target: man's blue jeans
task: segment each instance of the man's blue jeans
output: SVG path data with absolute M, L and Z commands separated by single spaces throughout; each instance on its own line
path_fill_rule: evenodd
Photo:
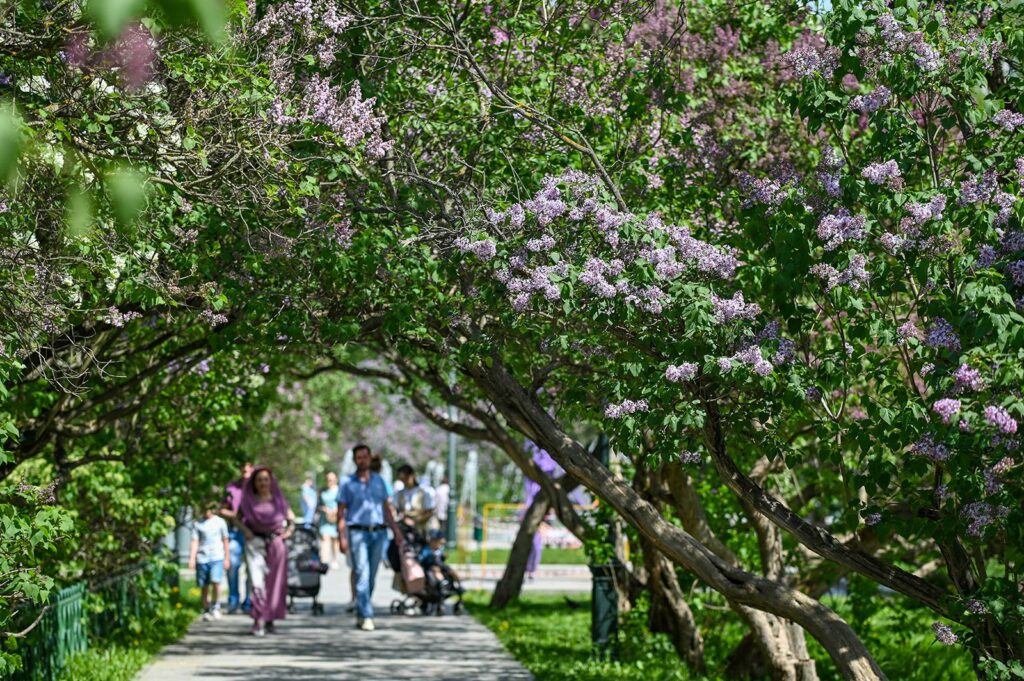
M 235 609 L 239 606 L 240 596 L 239 580 L 240 568 L 245 561 L 244 554 L 244 535 L 238 529 L 231 529 L 229 535 L 230 567 L 227 572 L 229 590 L 228 605 L 229 610 Z M 247 579 L 245 600 L 242 606 L 244 611 L 248 611 L 251 607 L 251 589 Z
M 378 568 L 381 562 L 388 543 L 387 530 L 381 529 L 372 532 L 364 530 L 357 530 L 349 529 L 349 541 L 353 567 L 356 577 L 356 591 L 357 611 L 360 618 L 365 619 L 373 617 L 372 595 Z

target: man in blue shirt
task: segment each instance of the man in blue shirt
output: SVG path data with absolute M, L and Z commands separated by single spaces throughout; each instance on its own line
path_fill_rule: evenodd
M 357 627 L 365 631 L 374 631 L 372 597 L 376 574 L 388 542 L 386 527 L 391 527 L 398 542 L 402 542 L 402 536 L 395 522 L 386 484 L 382 478 L 371 470 L 372 456 L 369 446 L 358 443 L 352 450 L 357 471 L 341 485 L 338 492 L 338 532 L 341 550 L 350 556 L 356 580 Z

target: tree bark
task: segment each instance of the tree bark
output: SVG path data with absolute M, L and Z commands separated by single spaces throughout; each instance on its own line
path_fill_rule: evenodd
M 668 634 L 679 655 L 694 672 L 701 673 L 705 672 L 704 647 L 703 640 L 695 618 L 686 601 L 676 575 L 673 563 L 660 553 L 649 540 L 641 537 L 641 548 L 648 577 L 648 585 L 651 602 L 648 625 L 652 632 Z
M 578 443 L 568 436 L 531 394 L 510 375 L 497 356 L 491 356 L 484 365 L 470 364 L 464 367 L 467 373 L 513 427 L 545 448 L 562 467 L 598 495 L 669 558 L 689 571 L 732 602 L 765 611 L 800 624 L 818 640 L 830 655 L 844 678 L 854 681 L 874 681 L 886 678 L 866 647 L 849 625 L 825 605 L 776 580 L 763 578 L 728 564 L 682 529 L 670 523 L 628 486 L 617 480 Z
M 536 532 L 551 506 L 543 489 L 540 489 L 526 512 L 515 537 L 505 569 L 493 592 L 490 604 L 490 608 L 501 609 L 519 597 L 522 588 L 526 567 Z

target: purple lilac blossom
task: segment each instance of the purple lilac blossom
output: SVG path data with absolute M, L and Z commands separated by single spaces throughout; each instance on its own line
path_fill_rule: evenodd
M 943 398 L 934 403 L 932 409 L 935 413 L 939 415 L 944 424 L 949 424 L 954 416 L 961 410 L 961 404 L 960 400 L 949 398 Z
M 844 208 L 833 214 L 825 215 L 819 223 L 817 230 L 818 238 L 825 242 L 824 248 L 827 252 L 834 250 L 848 240 L 856 240 L 863 239 L 865 235 L 864 225 L 866 219 L 862 216 L 853 216 Z
M 910 451 L 914 454 L 925 457 L 936 462 L 942 462 L 948 460 L 953 454 L 952 450 L 945 444 L 936 442 L 934 434 L 927 434 L 911 446 Z
M 944 645 L 951 646 L 958 642 L 958 637 L 949 626 L 940 622 L 936 622 L 931 626 L 935 635 L 936 641 Z
M 456 240 L 454 245 L 461 251 L 465 253 L 471 253 L 477 256 L 481 260 L 487 262 L 496 256 L 496 243 L 491 239 L 487 239 L 471 242 L 466 237 L 461 237 Z
M 995 427 L 1001 432 L 1005 434 L 1012 434 L 1016 432 L 1018 425 L 1016 421 L 1005 408 L 995 405 L 990 405 L 985 408 L 984 412 L 986 421 L 991 425 Z
M 819 402 L 822 398 L 821 390 L 814 386 L 806 388 L 805 395 L 805 399 L 810 402 Z
M 977 391 L 983 389 L 985 384 L 980 372 L 976 369 L 966 364 L 962 364 L 953 374 L 957 389 L 961 391 Z
M 924 340 L 924 344 L 935 349 L 946 349 L 954 351 L 959 351 L 961 347 L 960 339 L 949 322 L 942 318 L 936 318 L 926 331 Z
M 698 369 L 698 365 L 694 363 L 685 362 L 679 365 L 669 365 L 666 370 L 665 377 L 668 381 L 673 382 L 688 381 L 696 376 Z
M 969 599 L 965 604 L 967 611 L 976 615 L 983 615 L 988 613 L 988 609 L 984 603 L 976 599 Z
M 960 195 L 957 202 L 960 206 L 990 201 L 997 191 L 998 187 L 997 178 L 995 172 L 991 170 L 979 176 L 972 174 L 969 179 L 961 182 L 960 187 Z
M 871 93 L 855 96 L 848 105 L 849 110 L 867 114 L 888 106 L 892 98 L 892 93 L 886 86 L 880 86 Z
M 840 271 L 830 265 L 823 263 L 816 264 L 810 269 L 811 273 L 825 280 L 827 293 L 839 286 L 847 285 L 854 290 L 858 290 L 870 280 L 870 273 L 865 269 L 866 257 L 862 254 L 855 254 L 850 258 L 850 263 L 845 270 Z
M 992 122 L 1008 132 L 1014 132 L 1018 128 L 1024 125 L 1024 114 L 1004 109 L 996 113 L 992 118 Z
M 887 162 L 872 164 L 862 169 L 861 175 L 871 183 L 877 185 L 881 185 L 887 182 L 893 181 L 901 177 L 901 171 L 895 160 L 888 160 Z
M 919 340 L 923 337 L 921 332 L 913 321 L 907 321 L 897 329 L 897 334 L 900 340 L 899 342 L 904 342 L 911 338 Z
M 840 183 L 843 175 L 842 170 L 845 166 L 845 162 L 833 147 L 826 147 L 817 168 L 817 177 L 820 184 L 825 193 L 833 198 L 837 198 L 841 196 L 842 192 Z
M 997 506 L 981 501 L 977 501 L 967 505 L 962 512 L 962 515 L 970 521 L 967 530 L 967 534 L 973 537 L 979 537 L 982 535 L 984 528 L 994 523 L 1008 514 L 1009 509 L 1004 506 Z
M 753 319 L 762 312 L 760 306 L 755 303 L 745 303 L 742 292 L 738 291 L 730 298 L 720 298 L 712 292 L 710 298 L 714 311 L 715 320 L 720 324 L 726 324 L 738 319 Z
M 867 515 L 864 519 L 866 525 L 870 526 L 874 526 L 880 523 L 882 519 L 882 515 L 878 512 L 874 512 Z
M 619 404 L 610 404 L 606 406 L 604 414 L 606 418 L 613 419 L 639 412 L 646 412 L 650 409 L 647 400 L 642 399 L 637 401 L 627 399 Z

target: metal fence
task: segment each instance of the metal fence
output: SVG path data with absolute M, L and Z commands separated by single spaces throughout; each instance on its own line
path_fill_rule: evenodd
M 22 659 L 22 669 L 3 679 L 7 681 L 58 681 L 69 657 L 88 648 L 90 639 L 107 638 L 117 634 L 128 622 L 136 621 L 159 605 L 155 599 L 146 599 L 147 594 L 153 594 L 161 583 L 167 583 L 178 576 L 176 568 L 167 568 L 163 562 L 142 564 L 108 579 L 93 583 L 81 582 L 62 589 L 52 596 L 50 602 L 42 611 L 40 621 L 19 647 L 18 652 Z M 36 610 L 28 621 L 33 621 L 41 612 Z

